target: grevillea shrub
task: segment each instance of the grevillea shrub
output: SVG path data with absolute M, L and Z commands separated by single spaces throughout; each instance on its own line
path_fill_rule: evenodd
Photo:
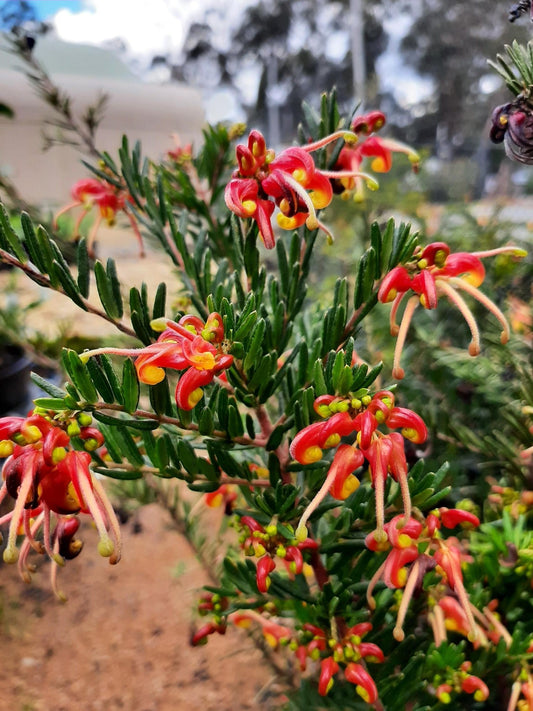
M 205 128 L 203 146 L 176 148 L 155 164 L 124 140 L 116 161 L 109 153 L 98 154 L 90 176 L 74 185 L 72 209 L 79 210 L 77 230 L 87 209 L 98 215 L 88 238 L 79 239 L 76 266 L 68 266 L 51 235 L 23 213 L 20 234 L 12 228 L 5 209 L 0 214 L 0 257 L 38 283 L 58 291 L 117 327 L 117 344 L 80 352 L 65 349 L 61 363 L 68 380 L 62 388 L 34 376 L 43 393 L 28 415 L 0 419 L 0 456 L 4 459 L 1 498 L 7 511 L 0 521 L 8 530 L 4 561 L 17 564 L 23 580 L 30 581 L 36 554 L 50 558 L 51 584 L 59 597 L 58 567 L 81 552 L 80 518 L 91 516 L 99 533 L 98 553 L 117 564 L 121 553 L 119 524 L 105 490 L 105 478 L 145 481 L 148 487 L 197 491 L 198 504 L 183 508 L 186 526 L 202 528 L 201 507 L 222 505 L 230 527 L 211 573 L 215 582 L 199 595 L 193 646 L 216 634 L 242 634 L 243 627 L 262 641 L 287 686 L 284 708 L 400 709 L 533 709 L 531 584 L 533 571 L 531 443 L 533 383 L 521 356 L 522 391 L 498 392 L 504 415 L 492 406 L 493 428 L 514 444 L 494 479 L 478 471 L 466 484 L 461 460 L 428 468 L 423 461 L 440 435 L 449 440 L 453 433 L 452 384 L 427 381 L 434 401 L 419 409 L 447 413 L 448 425 L 439 430 L 408 399 L 417 320 L 432 316 L 456 362 L 473 371 L 498 330 L 499 348 L 522 353 L 528 329 L 514 335 L 506 314 L 505 296 L 526 252 L 515 243 L 455 249 L 437 236 L 429 240 L 408 225 L 376 220 L 370 227 L 362 256 L 337 280 L 324 305 L 312 297 L 307 283 L 323 274 L 328 252 L 335 253 L 335 207 L 341 198 L 364 200 L 395 160 L 417 169 L 420 160 L 414 149 L 382 135 L 387 120 L 380 111 L 341 117 L 334 95 L 323 96 L 319 113 L 307 106 L 297 145 L 275 151 L 258 130 L 220 126 Z M 120 264 L 94 260 L 98 223 L 123 214 L 140 244 L 142 230 L 176 268 L 176 282 L 149 289 L 120 283 Z M 472 416 L 470 444 L 479 459 L 498 451 L 498 434 Z M 505 266 L 508 288 L 484 288 L 493 263 Z M 417 362 L 418 404 L 422 371 L 434 369 L 431 351 L 421 348 Z M 368 327 L 383 313 L 390 315 L 390 335 L 375 345 L 379 332 Z M 383 362 L 365 362 L 371 332 L 375 349 L 392 355 Z M 499 109 L 496 118 L 501 132 L 515 114 Z

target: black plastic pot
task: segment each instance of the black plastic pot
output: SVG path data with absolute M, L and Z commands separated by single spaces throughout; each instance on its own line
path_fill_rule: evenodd
M 30 375 L 32 364 L 21 347 L 16 345 L 0 345 L 0 416 L 21 406 L 28 400 L 30 383 Z

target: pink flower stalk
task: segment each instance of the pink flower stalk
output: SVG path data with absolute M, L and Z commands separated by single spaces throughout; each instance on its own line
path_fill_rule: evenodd
M 96 207 L 98 211 L 96 219 L 87 239 L 87 248 L 90 256 L 94 258 L 93 244 L 102 221 L 104 219 L 109 227 L 114 226 L 118 212 L 123 212 L 127 217 L 139 244 L 139 257 L 145 257 L 143 241 L 135 218 L 131 210 L 132 199 L 127 190 L 115 186 L 99 178 L 89 178 L 80 180 L 73 185 L 71 193 L 73 201 L 59 210 L 54 219 L 55 226 L 59 217 L 77 207 L 82 207 L 74 228 L 74 237 L 78 236 L 81 223 L 89 211 Z
M 405 376 L 400 364 L 401 355 L 413 314 L 419 304 L 429 310 L 437 307 L 439 296 L 446 296 L 458 309 L 464 318 L 470 330 L 472 339 L 468 351 L 474 357 L 480 353 L 480 335 L 478 325 L 472 312 L 463 298 L 461 292 L 471 296 L 488 309 L 498 320 L 502 327 L 501 342 L 505 344 L 509 340 L 510 332 L 506 317 L 493 301 L 480 291 L 478 287 L 483 283 L 485 271 L 480 258 L 508 253 L 521 258 L 526 252 L 515 247 L 504 247 L 483 252 L 462 253 L 451 253 L 447 243 L 437 242 L 428 245 L 422 250 L 417 251 L 411 263 L 395 267 L 384 277 L 378 292 L 378 299 L 383 303 L 392 302 L 390 321 L 391 334 L 397 336 L 392 373 L 394 378 L 401 379 Z M 400 325 L 396 324 L 396 315 L 405 296 L 409 291 L 414 294 L 407 300 Z
M 381 391 L 372 396 L 343 398 L 326 395 L 317 398 L 314 405 L 316 412 L 326 421 L 313 423 L 297 434 L 290 446 L 290 455 L 302 464 L 317 462 L 322 458 L 324 449 L 337 448 L 336 452 L 324 483 L 301 517 L 296 533 L 297 538 L 306 536 L 306 522 L 328 493 L 340 500 L 344 500 L 360 485 L 354 473 L 366 460 L 369 464 L 372 483 L 376 498 L 376 537 L 386 541 L 384 530 L 384 486 L 389 473 L 400 484 L 406 519 L 410 518 L 411 504 L 407 480 L 407 465 L 403 442 L 403 437 L 419 444 L 427 439 L 427 429 L 421 418 L 413 411 L 394 405 L 394 394 L 389 391 Z M 340 444 L 341 438 L 357 432 L 355 445 Z M 384 435 L 379 429 L 382 425 L 390 429 L 401 429 L 402 433 L 394 432 Z
M 249 135 L 247 145 L 239 144 L 236 148 L 237 168 L 225 191 L 226 206 L 241 218 L 253 218 L 257 223 L 261 237 L 267 249 L 272 249 L 276 243 L 271 222 L 273 211 L 278 207 L 277 223 L 282 229 L 293 230 L 305 224 L 311 230 L 322 229 L 331 240 L 330 232 L 318 219 L 317 212 L 330 204 L 333 195 L 334 185 L 342 181 L 361 181 L 375 190 L 378 186 L 374 178 L 360 170 L 360 164 L 366 154 L 374 156 L 378 171 L 388 169 L 381 166 L 386 164 L 391 150 L 401 150 L 396 143 L 394 148 L 385 141 L 379 142 L 372 149 L 372 143 L 362 155 L 365 144 L 373 139 L 367 138 L 357 154 L 359 160 L 344 164 L 342 160 L 334 171 L 318 170 L 310 153 L 343 138 L 347 144 L 355 143 L 384 123 L 384 116 L 379 112 L 372 112 L 354 122 L 351 131 L 338 131 L 317 142 L 298 147 L 287 148 L 276 157 L 274 151 L 266 147 L 265 139 L 260 132 L 253 130 Z
M 84 352 L 79 356 L 86 361 L 91 357 L 103 354 L 110 354 L 135 357 L 135 366 L 139 380 L 153 386 L 165 379 L 165 368 L 183 371 L 178 380 L 175 392 L 176 403 L 181 410 L 192 410 L 203 396 L 202 388 L 210 383 L 233 363 L 233 356 L 226 352 L 227 348 L 224 338 L 224 328 L 220 314 L 213 312 L 208 317 L 205 323 L 195 316 L 186 315 L 177 322 L 165 319 L 152 322 L 153 329 L 162 325 L 164 329 L 156 342 L 142 348 L 136 349 L 102 348 Z
M 52 586 L 59 598 L 65 597 L 57 589 L 56 580 L 57 566 L 74 557 L 81 551 L 82 543 L 74 537 L 80 524 L 75 515 L 81 512 L 90 515 L 96 525 L 100 538 L 98 550 L 101 555 L 109 558 L 111 563 L 117 563 L 120 558 L 120 531 L 118 521 L 102 486 L 90 471 L 91 456 L 88 451 L 72 450 L 67 423 L 62 423 L 40 414 L 33 414 L 26 418 L 1 418 L 0 423 L 0 456 L 7 457 L 2 470 L 3 484 L 0 490 L 0 502 L 10 495 L 15 501 L 14 508 L 0 519 L 0 525 L 9 523 L 8 541 L 3 556 L 6 563 L 19 562 L 19 571 L 27 582 L 33 569 L 26 562 L 31 549 L 41 553 L 46 552 L 52 561 Z M 104 444 L 103 437 L 97 429 L 86 426 L 77 427 L 80 443 L 87 442 L 89 450 Z M 22 533 L 25 537 L 19 552 L 17 538 Z M 42 544 L 35 538 L 40 529 L 43 534 Z M 51 525 L 54 517 L 56 521 L 55 529 Z

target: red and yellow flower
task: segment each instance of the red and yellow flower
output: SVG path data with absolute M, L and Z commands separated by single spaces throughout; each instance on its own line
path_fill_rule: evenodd
M 451 253 L 447 243 L 435 242 L 416 252 L 412 261 L 408 264 L 395 267 L 384 277 L 378 292 L 378 299 L 383 303 L 392 302 L 390 321 L 391 334 L 397 337 L 393 366 L 393 377 L 401 380 L 404 376 L 404 371 L 400 364 L 401 355 L 413 314 L 419 304 L 429 310 L 436 308 L 439 296 L 445 296 L 462 314 L 470 330 L 472 339 L 468 349 L 471 356 L 479 355 L 480 350 L 480 337 L 478 325 L 472 312 L 463 298 L 462 293 L 472 296 L 495 316 L 502 326 L 501 343 L 507 343 L 510 334 L 507 319 L 495 303 L 477 288 L 484 282 L 485 272 L 481 258 L 507 253 L 517 257 L 523 257 L 526 252 L 515 247 L 505 247 L 489 251 L 469 253 L 465 252 Z M 406 304 L 400 326 L 396 322 L 396 317 L 402 301 L 408 292 L 412 293 Z
M 84 360 L 102 354 L 111 354 L 134 357 L 137 374 L 140 381 L 153 386 L 165 379 L 165 369 L 183 371 L 178 380 L 175 392 L 175 397 L 178 407 L 184 410 L 192 410 L 203 396 L 203 387 L 211 383 L 215 377 L 231 366 L 233 362 L 233 356 L 228 354 L 224 337 L 224 328 L 220 314 L 212 312 L 204 323 L 201 319 L 192 315 L 186 315 L 177 322 L 167 319 L 163 319 L 152 322 L 152 328 L 163 328 L 162 332 L 155 343 L 139 349 L 102 348 L 84 352 L 79 356 Z
M 97 208 L 97 214 L 96 219 L 87 239 L 87 248 L 90 256 L 94 256 L 93 245 L 99 228 L 103 220 L 111 227 L 115 224 L 117 212 L 122 212 L 126 215 L 139 244 L 139 256 L 144 257 L 144 244 L 136 220 L 131 210 L 132 198 L 126 189 L 117 187 L 110 183 L 98 178 L 86 178 L 76 182 L 72 188 L 71 193 L 73 201 L 59 210 L 54 219 L 56 224 L 59 217 L 73 209 L 78 207 L 82 208 L 76 221 L 74 229 L 74 237 L 78 236 L 81 223 L 85 217 L 93 208 Z
M 343 192 L 356 188 L 359 192 L 365 183 L 374 190 L 378 187 L 376 180 L 370 175 L 361 171 L 361 164 L 365 158 L 372 157 L 372 171 L 385 172 L 390 169 L 393 151 L 400 151 L 408 154 L 413 163 L 418 163 L 418 155 L 404 144 L 370 135 L 385 124 L 385 116 L 380 112 L 375 111 L 359 117 L 353 122 L 350 131 L 338 131 L 318 141 L 301 146 L 287 148 L 276 157 L 274 151 L 267 148 L 265 140 L 261 133 L 255 130 L 249 134 L 247 145 L 239 144 L 236 148 L 237 169 L 225 189 L 225 199 L 227 207 L 241 218 L 252 218 L 257 222 L 262 240 L 269 250 L 276 244 L 271 222 L 273 211 L 278 208 L 277 223 L 282 229 L 293 230 L 305 224 L 310 230 L 321 229 L 331 238 L 329 231 L 318 219 L 317 212 L 330 204 L 334 192 Z M 334 170 L 318 170 L 310 153 L 344 138 L 346 144 L 342 149 Z
M 0 519 L 0 525 L 9 523 L 8 539 L 3 556 L 5 563 L 18 563 L 22 577 L 29 581 L 32 568 L 26 563 L 31 548 L 41 553 L 46 552 L 52 561 L 52 584 L 57 596 L 62 597 L 56 586 L 57 566 L 79 554 L 83 543 L 74 537 L 80 525 L 76 514 L 82 513 L 92 516 L 100 537 L 98 552 L 115 564 L 120 558 L 121 539 L 117 518 L 101 484 L 90 471 L 91 456 L 88 452 L 72 448 L 68 424 L 59 422 L 47 415 L 33 414 L 26 418 L 12 417 L 0 419 L 0 456 L 6 458 L 2 470 L 3 484 L 0 490 L 0 502 L 10 495 L 15 501 L 14 508 Z M 86 441 L 88 450 L 104 444 L 100 431 L 83 422 L 81 427 L 76 421 L 74 429 L 81 446 Z M 17 537 L 24 534 L 24 540 L 19 551 L 17 547 Z M 36 535 L 42 529 L 42 543 L 36 540 Z M 53 530 L 51 525 L 53 518 L 56 522 Z
M 309 464 L 320 460 L 325 449 L 337 448 L 336 452 L 324 483 L 301 517 L 296 533 L 297 537 L 306 535 L 306 522 L 328 493 L 340 500 L 346 499 L 360 484 L 354 473 L 366 460 L 369 464 L 370 474 L 376 497 L 376 536 L 385 540 L 384 525 L 384 485 L 389 472 L 400 485 L 406 518 L 410 518 L 411 504 L 407 481 L 407 466 L 403 438 L 421 444 L 427 437 L 427 429 L 421 417 L 409 409 L 395 406 L 393 392 L 381 391 L 372 396 L 368 394 L 345 398 L 327 395 L 321 396 L 314 403 L 315 411 L 325 420 L 310 425 L 297 434 L 290 446 L 291 456 L 302 464 Z M 357 436 L 354 444 L 340 444 L 341 438 L 353 434 Z M 379 429 L 380 425 L 392 430 L 401 429 L 401 433 L 395 432 L 384 434 Z

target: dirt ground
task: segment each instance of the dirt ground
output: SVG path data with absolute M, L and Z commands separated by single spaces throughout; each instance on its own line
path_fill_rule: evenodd
M 193 709 L 208 711 L 274 710 L 273 677 L 261 654 L 241 630 L 230 629 L 225 636 L 213 635 L 206 646 L 193 648 L 188 645 L 196 597 L 207 576 L 187 543 L 173 527 L 167 514 L 155 503 L 141 509 L 139 516 L 141 532 L 137 533 L 131 519 L 124 528 L 123 558 L 117 566 L 112 566 L 96 552 L 97 532 L 86 525 L 82 535 L 85 545 L 81 555 L 60 571 L 60 587 L 69 597 L 65 604 L 58 602 L 51 591 L 48 575 L 49 563 L 42 563 L 28 586 L 19 577 L 16 568 L 2 564 L 0 568 L 0 635 L 2 650 L 0 669 L 0 711 L 187 711 Z
M 65 604 L 58 603 L 50 590 L 48 562 L 42 562 L 30 585 L 23 584 L 15 567 L 0 564 L 0 637 L 3 657 L 0 666 L 0 711 L 178 711 L 194 709 L 205 711 L 268 711 L 275 708 L 273 674 L 258 651 L 242 630 L 230 629 L 225 636 L 213 635 L 206 646 L 192 649 L 188 644 L 197 593 L 209 580 L 188 544 L 173 527 L 168 515 L 154 503 L 139 512 L 140 530 L 136 535 L 131 521 L 124 526 L 123 560 L 115 567 L 97 555 L 97 534 L 89 525 L 83 530 L 84 551 L 60 571 L 60 587 L 69 597 Z M 104 263 L 108 256 L 116 257 L 120 278 L 126 289 L 145 280 L 152 298 L 159 281 L 168 280 L 171 293 L 175 275 L 160 256 L 149 249 L 146 260 L 138 259 L 136 242 L 129 233 L 106 229 L 100 237 L 99 254 Z M 22 276 L 16 284 L 22 304 L 44 295 L 44 304 L 30 314 L 37 328 L 52 333 L 59 323 L 68 323 L 70 332 L 101 335 L 112 327 L 92 315 L 79 312 L 66 297 L 40 289 Z

